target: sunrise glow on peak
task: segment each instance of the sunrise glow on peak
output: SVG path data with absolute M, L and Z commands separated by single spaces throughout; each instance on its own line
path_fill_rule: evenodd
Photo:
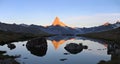
M 111 23 L 107 22 L 103 24 L 105 25 L 103 26 L 106 26 L 111 25 L 109 24 Z
M 58 26 L 56 25 L 64 27 L 66 26 L 63 22 L 62 23 L 58 17 L 56 17 L 52 25 L 54 26 Z

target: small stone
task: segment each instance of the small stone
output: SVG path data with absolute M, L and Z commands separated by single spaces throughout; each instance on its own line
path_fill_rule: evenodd
M 68 59 L 64 58 L 62 59 L 60 59 L 60 61 L 64 61 Z

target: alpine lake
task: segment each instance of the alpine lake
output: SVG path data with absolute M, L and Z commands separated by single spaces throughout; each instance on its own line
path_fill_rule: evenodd
M 117 45 L 112 43 L 109 41 L 105 41 L 93 39 L 81 37 L 67 36 L 54 36 L 52 37 L 42 38 L 38 38 L 31 40 L 25 41 L 13 42 L 9 44 L 0 45 L 0 51 L 5 51 L 7 52 L 2 55 L 17 56 L 19 56 L 14 60 L 20 64 L 106 64 L 110 62 L 112 63 L 113 62 L 120 59 L 120 58 L 116 58 L 120 56 L 119 54 L 117 54 L 116 50 L 120 50 L 118 47 L 117 49 Z M 6 60 L 5 58 L 3 63 L 5 63 L 5 59 Z M 2 61 L 0 61 L 1 62 L 0 64 L 2 64 Z

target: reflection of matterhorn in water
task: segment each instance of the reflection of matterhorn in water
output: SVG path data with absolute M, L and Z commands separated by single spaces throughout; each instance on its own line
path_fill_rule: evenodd
M 48 40 L 51 40 L 53 45 L 54 45 L 54 48 L 57 49 L 58 49 L 60 45 L 64 44 L 66 41 L 74 38 L 74 36 L 52 36 L 54 37 L 49 37 Z
M 54 36 L 46 38 L 51 41 L 55 49 L 56 50 L 57 50 L 62 46 L 64 46 L 64 49 L 68 52 L 72 54 L 77 54 L 90 47 L 82 42 L 84 42 L 84 41 L 89 39 L 82 37 L 68 36 Z M 97 40 L 91 39 L 88 40 L 96 42 L 96 44 L 102 45 L 102 46 L 106 47 L 107 45 L 105 42 Z

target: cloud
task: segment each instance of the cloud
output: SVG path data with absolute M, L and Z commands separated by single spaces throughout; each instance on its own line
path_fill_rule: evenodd
M 108 14 L 100 14 L 90 15 L 86 16 L 88 15 L 84 16 L 70 17 L 63 20 L 66 22 L 67 25 L 68 23 L 70 26 L 79 27 L 89 27 L 101 25 L 105 23 L 106 22 L 114 23 L 118 20 L 120 20 L 120 13 L 112 13 Z

